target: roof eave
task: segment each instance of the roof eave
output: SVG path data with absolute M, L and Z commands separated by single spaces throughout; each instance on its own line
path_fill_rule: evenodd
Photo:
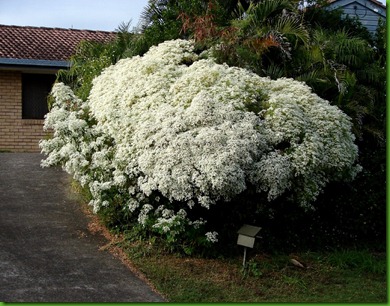
M 387 6 L 382 3 L 376 0 L 371 0 L 369 1 L 376 5 L 380 7 L 381 7 L 386 10 Z M 331 4 L 336 3 L 340 0 L 328 0 L 328 4 Z
M 25 59 L 3 58 L 0 58 L 0 68 L 10 69 L 14 70 L 25 69 L 36 69 L 53 70 L 66 69 L 70 68 L 71 63 L 69 61 L 57 60 L 47 60 Z

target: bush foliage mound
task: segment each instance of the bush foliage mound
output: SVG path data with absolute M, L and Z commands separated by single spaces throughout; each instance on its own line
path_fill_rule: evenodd
M 43 166 L 60 165 L 91 192 L 92 199 L 90 203 L 96 211 L 113 208 L 120 210 L 130 223 L 150 232 L 161 235 L 173 243 L 194 232 L 198 243 L 205 245 L 218 241 L 218 229 L 207 223 L 207 211 L 212 207 L 224 213 L 224 203 L 237 199 L 249 188 L 261 199 L 265 198 L 271 207 L 273 200 L 286 195 L 305 209 L 311 209 L 313 202 L 329 181 L 353 179 L 360 168 L 356 163 L 358 152 L 351 129 L 351 119 L 339 109 L 316 95 L 304 83 L 284 78 L 273 80 L 261 77 L 247 70 L 216 63 L 206 52 L 195 52 L 193 42 L 184 40 L 171 40 L 151 48 L 145 55 L 122 60 L 106 69 L 95 79 L 88 99 L 84 102 L 75 95 L 70 88 L 59 82 L 52 89 L 54 102 L 45 122 L 45 128 L 54 130 L 53 138 L 41 141 L 40 145 L 47 158 L 43 162 Z

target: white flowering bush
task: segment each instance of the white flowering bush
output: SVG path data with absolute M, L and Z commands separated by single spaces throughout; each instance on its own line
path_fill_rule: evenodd
M 225 202 L 237 197 L 248 188 L 253 187 L 258 194 L 266 194 L 269 202 L 286 193 L 292 193 L 301 206 L 309 208 L 328 181 L 353 178 L 360 169 L 356 162 L 358 152 L 351 129 L 350 119 L 341 111 L 316 95 L 303 83 L 283 78 L 275 81 L 261 77 L 244 69 L 218 64 L 197 54 L 191 41 L 177 40 L 165 42 L 151 49 L 145 55 L 122 60 L 106 69 L 95 79 L 88 99 L 84 103 L 74 95 L 70 88 L 61 83 L 56 84 L 52 91 L 55 101 L 45 121 L 45 128 L 54 130 L 53 139 L 40 141 L 42 152 L 48 155 L 43 166 L 60 165 L 91 192 L 93 209 L 97 211 L 116 202 L 141 225 L 167 236 L 173 241 L 190 228 L 201 229 L 208 221 L 202 218 L 200 211 L 209 209 L 213 205 L 220 205 L 221 212 Z M 203 233 L 205 241 L 218 242 L 218 233 L 208 224 L 209 231 Z

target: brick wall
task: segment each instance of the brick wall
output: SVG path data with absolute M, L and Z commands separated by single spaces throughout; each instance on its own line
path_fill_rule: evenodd
M 38 120 L 22 119 L 22 80 L 20 72 L 6 71 L 0 71 L 0 151 L 21 152 L 40 152 L 38 144 L 39 140 L 45 137 L 47 133 L 43 132 L 43 120 Z

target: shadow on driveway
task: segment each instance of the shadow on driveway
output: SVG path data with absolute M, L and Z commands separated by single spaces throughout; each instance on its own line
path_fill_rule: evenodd
M 43 155 L 24 153 L 0 153 L 0 301 L 7 302 L 164 302 L 163 298 L 153 291 L 150 287 L 137 277 L 123 264 L 109 252 L 99 251 L 99 247 L 108 242 L 100 235 L 92 235 L 87 231 L 88 221 L 79 204 L 69 196 L 69 176 L 60 169 L 39 167 Z

